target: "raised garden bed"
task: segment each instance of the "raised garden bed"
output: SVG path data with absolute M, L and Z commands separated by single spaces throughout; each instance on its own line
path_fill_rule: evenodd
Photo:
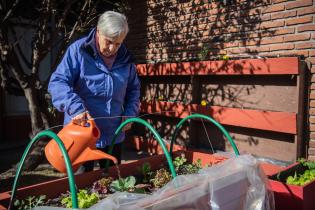
M 69 190 L 68 181 L 67 177 L 59 179 L 34 185 L 18 189 L 17 194 L 17 199 L 23 199 L 29 196 L 33 196 L 45 195 L 49 199 L 58 197 L 60 194 Z M 118 166 L 120 171 L 121 177 L 126 177 L 132 175 L 136 175 L 140 173 L 139 168 L 145 163 L 149 163 L 151 166 L 151 170 L 157 170 L 161 165 L 165 165 L 166 160 L 164 155 L 157 155 L 155 156 L 146 158 L 133 162 L 121 165 Z M 203 153 L 186 151 L 179 151 L 174 153 L 174 157 L 184 153 L 188 163 L 192 163 L 200 160 L 202 166 L 216 164 L 227 158 L 225 158 L 213 155 Z M 103 170 L 97 170 L 99 171 L 94 171 L 75 176 L 76 184 L 79 189 L 85 188 L 89 186 L 94 182 L 104 177 Z M 5 192 L 0 194 L 0 205 L 7 207 L 9 202 L 10 196 L 10 192 Z M 117 171 L 115 167 L 111 167 L 106 175 L 115 178 L 119 177 Z
M 308 167 L 305 166 L 301 163 L 295 163 L 285 168 L 278 173 L 272 174 L 274 175 L 269 176 L 269 181 L 271 189 L 274 193 L 275 202 L 275 206 L 277 210 L 313 210 L 315 207 L 315 201 L 314 197 L 315 193 L 315 180 L 311 180 L 308 178 L 303 178 L 299 179 L 300 175 L 305 173 L 306 169 L 310 171 Z M 315 177 L 315 171 L 313 171 L 314 175 Z M 304 182 L 307 181 L 307 183 Z

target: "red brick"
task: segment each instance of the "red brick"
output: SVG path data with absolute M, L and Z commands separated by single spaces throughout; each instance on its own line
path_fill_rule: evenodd
M 308 61 L 312 63 L 314 66 L 315 62 L 315 57 L 310 57 L 305 59 L 307 60 L 305 61 Z
M 281 44 L 279 45 L 270 45 L 270 51 L 285 50 L 289 50 L 294 49 L 294 44 Z
M 283 51 L 272 51 L 268 53 L 262 53 L 259 55 L 264 56 L 270 56 L 268 57 L 273 56 L 301 56 L 308 57 L 309 53 L 308 54 L 308 50 L 287 50 Z
M 315 24 L 310 24 L 312 25 L 304 25 L 300 26 L 296 29 L 298 29 L 298 32 L 311 31 L 315 31 Z
M 298 34 L 294 35 L 290 35 L 284 36 L 284 42 L 300 41 L 309 40 L 310 38 L 310 34 Z
M 229 43 L 224 43 L 224 48 L 236 47 L 239 46 L 239 42 L 227 42 Z
M 309 157 L 311 157 L 315 155 L 315 148 L 310 148 L 309 147 L 308 152 Z
M 276 12 L 283 11 L 285 8 L 285 6 L 280 4 L 277 4 L 273 5 L 268 5 L 266 8 L 262 9 L 262 13 L 264 14 L 267 13 Z
M 311 1 L 313 0 L 299 0 L 295 1 L 291 3 L 287 3 L 286 5 L 286 9 L 291 9 L 300 7 L 311 6 L 313 2 Z
M 310 155 L 306 158 L 311 161 L 315 161 L 315 156 Z
M 295 17 L 297 13 L 296 11 L 285 11 L 287 12 L 277 13 L 279 12 L 271 14 L 271 18 L 272 20 L 277 19 L 281 19 L 291 17 Z
M 310 88 L 311 88 L 311 90 L 315 90 L 315 83 L 312 83 Z M 314 111 L 315 111 L 315 108 Z M 314 112 L 315 115 L 315 112 Z M 313 92 L 313 91 L 312 91 Z M 314 91 L 315 92 L 315 91 Z
M 245 53 L 246 52 L 246 48 L 238 48 L 234 49 L 227 49 L 228 54 L 229 53 L 236 54 Z
M 287 26 L 300 24 L 305 23 L 309 23 L 313 21 L 313 17 L 311 16 L 304 16 L 306 17 L 301 17 L 292 19 L 286 20 L 286 24 Z
M 315 33 L 312 34 L 312 39 L 315 39 Z
M 272 3 L 279 3 L 289 1 L 287 0 L 272 0 Z
M 310 108 L 309 114 L 311 115 L 315 115 L 315 108 Z
M 309 51 L 307 50 L 289 50 L 291 51 L 286 51 L 279 53 L 283 56 L 301 56 L 308 57 L 309 53 Z
M 315 132 L 310 132 L 310 133 L 309 137 L 313 139 L 315 139 Z M 313 140 L 312 143 L 312 147 L 315 147 L 315 140 Z
M 309 52 L 309 56 L 314 57 L 315 57 L 315 50 L 310 50 Z M 315 71 L 315 66 L 313 67 L 314 69 Z
M 311 100 L 310 103 L 310 107 L 314 108 L 315 106 L 315 100 Z
M 265 44 L 281 43 L 283 42 L 283 38 L 282 36 L 278 36 L 276 37 L 268 38 L 260 40 L 260 44 L 264 45 Z
M 315 99 L 315 93 L 311 93 L 310 95 L 310 99 Z M 313 118 L 312 119 L 312 123 L 315 123 L 315 117 Z M 315 134 L 314 135 L 315 137 Z
M 249 39 L 245 39 L 245 41 L 243 38 L 242 42 L 239 43 L 239 46 L 242 47 L 251 46 L 258 45 L 260 44 L 260 40 L 258 39 L 253 40 Z
M 298 43 L 294 46 L 296 46 L 296 49 L 306 49 L 315 48 L 315 42 L 306 42 L 302 43 Z
M 315 14 L 315 7 L 307 7 L 309 8 L 304 8 L 297 10 L 297 14 L 300 16 L 308 14 Z
M 309 122 L 313 124 L 315 124 L 315 117 L 310 116 L 312 117 L 309 118 Z
M 264 22 L 260 25 L 260 28 L 265 29 L 271 28 L 280 27 L 285 25 L 285 22 L 282 20 L 280 21 Z
M 242 17 L 246 16 L 245 17 L 256 15 L 262 14 L 261 13 L 260 11 L 262 10 L 259 8 L 254 8 L 252 9 L 246 10 L 246 9 L 238 11 L 240 12 L 240 16 Z
M 310 127 L 310 131 L 315 131 L 315 125 L 313 124 L 311 124 Z
M 269 21 L 271 19 L 271 15 L 269 14 L 265 14 L 260 16 L 260 21 Z
M 269 52 L 270 50 L 269 46 L 260 46 L 258 47 L 254 47 L 246 48 L 246 50 L 248 53 L 259 52 Z
M 282 29 L 278 29 L 271 31 L 268 32 L 272 35 L 280 35 L 287 34 L 291 34 L 295 32 L 295 28 L 284 28 Z

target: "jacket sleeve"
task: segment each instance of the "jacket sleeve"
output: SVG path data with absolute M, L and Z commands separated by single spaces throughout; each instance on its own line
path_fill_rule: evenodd
M 78 58 L 77 54 L 77 50 L 75 46 L 71 45 L 67 50 L 62 60 L 55 71 L 51 76 L 50 81 L 48 86 L 48 90 L 52 98 L 52 102 L 58 111 L 62 112 L 66 112 L 72 118 L 78 114 L 83 112 L 85 109 L 84 102 L 74 90 L 75 84 L 78 79 L 80 75 L 80 67 Z
M 136 116 L 139 114 L 140 102 L 140 82 L 137 75 L 136 70 L 135 64 L 132 64 L 131 66 L 130 73 L 128 81 L 128 83 L 126 91 L 124 106 L 124 111 L 123 116 Z

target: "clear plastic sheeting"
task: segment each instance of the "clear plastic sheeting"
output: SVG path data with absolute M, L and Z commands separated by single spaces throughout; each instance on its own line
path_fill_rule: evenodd
M 127 193 L 127 192 L 113 194 L 89 208 L 89 210 L 132 210 L 136 209 L 143 210 L 169 210 L 167 209 L 182 210 L 274 210 L 274 204 L 273 193 L 268 191 L 267 186 L 267 178 L 259 168 L 259 162 L 252 155 L 242 155 L 240 156 L 231 158 L 217 165 L 200 170 L 198 174 L 186 175 L 182 175 L 178 176 L 162 188 L 150 195 L 144 194 Z M 57 208 L 40 207 L 36 210 L 62 210 Z

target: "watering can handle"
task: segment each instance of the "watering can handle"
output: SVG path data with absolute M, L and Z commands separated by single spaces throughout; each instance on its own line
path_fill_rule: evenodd
M 92 119 L 88 119 L 87 122 L 91 125 L 89 127 L 92 129 L 96 127 L 97 127 L 95 121 Z
M 91 127 L 92 130 L 94 127 L 97 127 L 95 121 L 92 119 L 87 119 L 86 122 L 89 123 L 90 126 L 88 127 Z M 72 121 L 71 119 L 70 124 L 77 125 L 77 124 L 73 122 L 73 119 Z

